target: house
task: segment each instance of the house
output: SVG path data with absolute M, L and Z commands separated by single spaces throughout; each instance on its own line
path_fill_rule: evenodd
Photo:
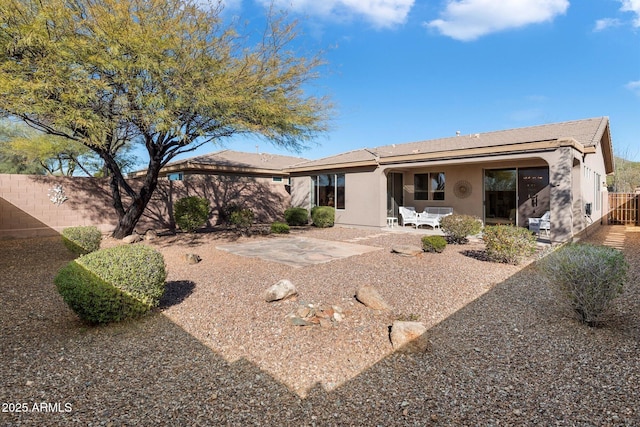
M 211 224 L 215 224 L 225 220 L 229 212 L 236 208 L 251 209 L 257 222 L 269 222 L 281 219 L 285 209 L 290 206 L 289 181 L 289 173 L 285 171 L 287 167 L 308 160 L 303 158 L 265 153 L 241 152 L 226 149 L 212 153 L 193 157 L 168 163 L 160 172 L 159 189 L 154 196 L 162 201 L 161 206 L 172 206 L 172 200 L 187 196 L 197 196 L 206 198 L 210 201 L 212 212 Z M 171 216 L 171 209 L 164 208 L 154 212 L 146 211 L 146 216 L 151 216 L 156 222 L 161 222 L 161 218 Z M 129 175 L 130 178 L 143 176 L 147 171 L 140 171 Z
M 451 207 L 455 213 L 477 216 L 486 224 L 511 224 L 526 227 L 530 218 L 540 217 L 548 210 L 551 214 L 550 239 L 555 242 L 568 241 L 592 224 L 599 223 L 606 213 L 606 176 L 614 172 L 614 162 L 608 117 L 594 118 L 522 128 L 475 134 L 356 150 L 321 159 L 306 162 L 285 168 L 291 179 L 291 204 L 309 208 L 318 205 L 327 205 L 336 207 L 336 225 L 379 228 L 386 226 L 388 217 L 398 217 L 398 206 L 412 206 L 419 210 L 428 207 Z

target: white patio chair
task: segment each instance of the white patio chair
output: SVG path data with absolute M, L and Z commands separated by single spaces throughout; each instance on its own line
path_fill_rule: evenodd
M 539 234 L 543 229 L 548 237 L 549 236 L 550 230 L 550 211 L 546 211 L 541 217 L 537 218 L 529 218 L 528 220 L 529 230 Z
M 412 224 L 416 226 L 417 226 L 417 214 L 414 207 L 401 207 L 403 206 L 399 207 L 399 213 L 402 219 L 402 223 L 403 227 L 408 224 Z

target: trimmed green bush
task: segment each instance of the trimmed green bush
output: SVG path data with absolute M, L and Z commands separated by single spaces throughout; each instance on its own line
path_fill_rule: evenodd
M 485 241 L 487 257 L 492 261 L 513 264 L 519 264 L 522 259 L 535 253 L 537 239 L 528 229 L 509 225 L 498 225 L 494 226 L 488 226 L 484 228 L 483 240 Z
M 271 233 L 278 234 L 287 234 L 290 232 L 290 228 L 288 224 L 280 222 L 275 222 L 271 224 Z
M 206 224 L 211 212 L 208 199 L 195 196 L 183 197 L 174 203 L 174 216 L 177 226 L 182 230 L 186 232 L 192 232 Z
M 285 220 L 289 226 L 299 226 L 308 225 L 309 213 L 307 209 L 300 207 L 293 207 L 285 210 L 284 215 Z
M 63 244 L 72 252 L 77 255 L 84 255 L 99 249 L 102 237 L 101 233 L 96 226 L 79 226 L 75 227 L 69 227 L 62 230 L 62 236 Z
M 541 275 L 550 286 L 562 295 L 579 316 L 581 321 L 590 326 L 597 326 L 602 316 L 610 306 L 611 301 L 621 293 L 624 285 L 628 279 L 629 266 L 622 252 L 614 248 L 584 244 L 568 244 L 539 261 L 538 265 Z
M 322 228 L 333 227 L 335 220 L 335 208 L 328 206 L 316 206 L 311 210 L 311 214 L 313 225 L 317 227 Z
M 422 240 L 422 246 L 423 250 L 427 252 L 431 252 L 442 253 L 447 245 L 446 239 L 444 237 L 436 235 L 428 235 L 422 237 L 421 242 Z
M 80 257 L 68 264 L 59 271 L 54 280 L 58 291 L 65 301 L 79 317 L 91 323 L 99 324 L 119 321 L 140 316 L 157 306 L 165 290 L 166 271 L 163 256 L 157 251 L 145 245 L 124 245 L 100 250 Z
M 248 209 L 239 209 L 232 212 L 230 216 L 230 222 L 239 228 L 250 228 L 254 221 L 254 214 L 252 210 Z
M 476 217 L 468 215 L 453 214 L 445 216 L 440 220 L 440 228 L 445 234 L 449 243 L 456 244 L 464 244 L 468 242 L 467 236 L 479 234 L 482 229 L 482 223 L 480 219 Z

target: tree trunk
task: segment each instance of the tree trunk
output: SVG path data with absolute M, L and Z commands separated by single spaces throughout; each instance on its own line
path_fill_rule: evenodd
M 157 186 L 158 175 L 162 164 L 156 160 L 151 160 L 142 186 L 138 192 L 129 187 L 127 192 L 132 199 L 130 204 L 126 209 L 122 199 L 122 194 L 120 190 L 121 182 L 116 174 L 112 174 L 111 181 L 112 195 L 115 209 L 118 214 L 118 224 L 112 234 L 115 239 L 121 239 L 133 233 L 138 222 L 145 210 Z M 124 183 L 127 188 L 128 183 Z

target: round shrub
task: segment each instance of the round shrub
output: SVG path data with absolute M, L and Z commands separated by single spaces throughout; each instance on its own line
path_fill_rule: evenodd
M 179 199 L 174 205 L 174 217 L 176 223 L 180 229 L 186 232 L 192 232 L 206 224 L 211 212 L 208 199 L 195 196 L 190 196 Z
M 584 244 L 569 244 L 550 254 L 538 263 L 540 274 L 551 287 L 559 292 L 562 297 L 566 299 L 579 316 L 581 321 L 590 326 L 596 326 L 610 305 L 611 301 L 621 293 L 624 285 L 628 279 L 629 266 L 622 252 L 614 248 Z
M 254 214 L 252 210 L 248 209 L 240 209 L 232 212 L 230 216 L 230 222 L 236 226 L 240 228 L 249 228 L 253 224 L 254 218 Z
M 489 259 L 496 262 L 515 264 L 519 264 L 522 258 L 535 254 L 537 238 L 527 229 L 510 225 L 485 226 L 483 237 L 486 247 L 486 252 Z
M 335 216 L 335 208 L 328 206 L 316 206 L 311 210 L 311 214 L 313 225 L 320 228 L 325 228 L 334 226 Z
M 307 209 L 300 207 L 293 207 L 285 210 L 284 214 L 285 220 L 289 226 L 302 226 L 308 224 L 309 212 Z
M 97 227 L 93 226 L 79 226 L 75 227 L 69 227 L 62 230 L 62 239 L 65 246 L 72 252 L 77 255 L 84 255 L 99 249 L 102 236 Z
M 165 290 L 166 270 L 162 254 L 145 245 L 124 245 L 101 250 L 82 256 L 68 264 L 59 271 L 54 280 L 57 289 L 65 301 L 80 318 L 92 323 L 107 323 L 137 317 L 157 306 Z
M 271 233 L 278 234 L 287 234 L 290 232 L 290 228 L 288 224 L 280 222 L 275 222 L 271 224 Z
M 476 217 L 468 215 L 453 214 L 445 216 L 440 220 L 440 227 L 447 237 L 447 239 L 450 243 L 457 244 L 464 244 L 468 242 L 467 236 L 479 234 L 482 229 L 482 223 L 480 219 Z
M 421 238 L 423 250 L 427 252 L 431 252 L 442 253 L 446 247 L 447 243 L 445 238 L 441 236 L 435 235 L 426 235 Z

